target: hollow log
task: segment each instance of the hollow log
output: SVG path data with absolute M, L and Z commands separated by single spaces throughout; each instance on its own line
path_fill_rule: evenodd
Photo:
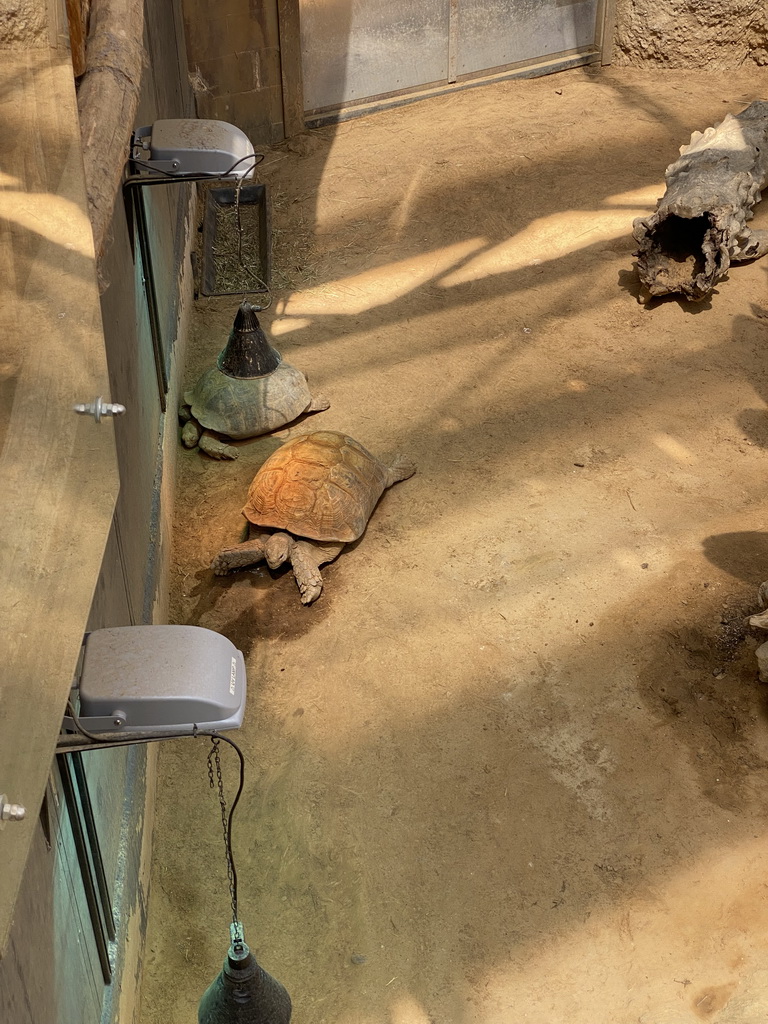
M 143 0 L 93 0 L 90 11 L 90 22 L 86 51 L 86 70 L 78 87 L 78 101 L 88 202 L 97 260 L 101 259 L 125 164 L 129 156 L 131 134 L 134 128 L 145 56 L 143 43 L 144 13 Z
M 755 101 L 739 114 L 729 115 L 716 127 L 693 133 L 690 144 L 680 148 L 680 158 L 665 170 L 666 191 L 652 216 L 634 220 L 633 234 L 639 244 L 637 269 L 640 279 L 652 296 L 676 293 L 692 301 L 704 300 L 733 263 L 756 258 L 768 252 L 768 231 L 752 231 L 746 226 L 768 177 L 768 102 Z

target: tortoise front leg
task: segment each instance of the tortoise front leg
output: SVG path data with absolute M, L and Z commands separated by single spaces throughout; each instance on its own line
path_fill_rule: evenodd
M 336 558 L 346 545 L 342 542 L 322 544 L 318 542 L 300 540 L 293 543 L 289 555 L 293 571 L 301 596 L 301 602 L 306 605 L 312 603 L 319 597 L 323 587 L 322 575 L 319 570 L 319 566 L 329 562 Z
M 216 575 L 224 575 L 233 570 L 255 564 L 263 560 L 265 556 L 266 543 L 270 534 L 258 534 L 231 548 L 222 550 L 215 558 L 212 563 L 212 569 Z

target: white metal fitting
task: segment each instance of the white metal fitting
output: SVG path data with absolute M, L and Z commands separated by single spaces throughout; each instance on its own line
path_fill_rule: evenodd
M 91 415 L 98 424 L 104 416 L 118 416 L 124 414 L 126 410 L 125 406 L 114 403 L 107 403 L 103 402 L 101 396 L 89 403 L 82 403 L 76 404 L 73 408 L 75 413 L 82 415 Z
M 24 819 L 26 814 L 26 810 L 23 806 L 9 802 L 5 794 L 0 794 L 0 823 L 4 823 L 7 821 L 19 821 Z

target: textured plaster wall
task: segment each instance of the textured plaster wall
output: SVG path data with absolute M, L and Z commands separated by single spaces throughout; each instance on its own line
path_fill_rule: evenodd
M 762 66 L 768 65 L 768 6 L 764 0 L 617 0 L 614 64 L 639 66 L 651 64 L 672 68 L 727 70 L 739 67 L 750 61 Z
M 48 45 L 49 37 L 47 4 L 42 0 L 0 0 L 0 49 L 36 48 Z

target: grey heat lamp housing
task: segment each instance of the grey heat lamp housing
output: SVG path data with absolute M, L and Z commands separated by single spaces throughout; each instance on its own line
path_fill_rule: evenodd
M 129 739 L 133 733 L 146 738 L 149 734 L 175 732 L 191 735 L 196 731 L 222 731 L 239 728 L 243 722 L 246 694 L 246 675 L 243 655 L 228 639 L 211 630 L 194 626 L 149 625 L 99 629 L 87 635 L 84 644 L 78 683 L 81 725 L 91 733 L 114 733 L 116 738 Z M 64 718 L 65 728 L 75 728 L 72 719 Z
M 202 119 L 166 119 L 135 129 L 132 135 L 127 175 L 123 182 L 123 193 L 136 223 L 136 230 L 143 267 L 142 277 L 146 295 L 161 411 L 166 412 L 166 397 L 169 386 L 168 346 L 163 345 L 160 313 L 154 276 L 152 246 L 143 192 L 146 187 L 165 186 L 188 182 L 221 179 L 241 180 L 251 177 L 263 154 L 256 154 L 249 139 L 240 129 L 226 122 Z
M 209 175 L 215 178 L 247 178 L 252 176 L 257 160 L 252 144 L 246 135 L 234 125 L 222 121 L 201 119 L 166 119 L 134 130 L 131 149 L 131 159 L 156 172 L 174 176 L 196 175 Z

